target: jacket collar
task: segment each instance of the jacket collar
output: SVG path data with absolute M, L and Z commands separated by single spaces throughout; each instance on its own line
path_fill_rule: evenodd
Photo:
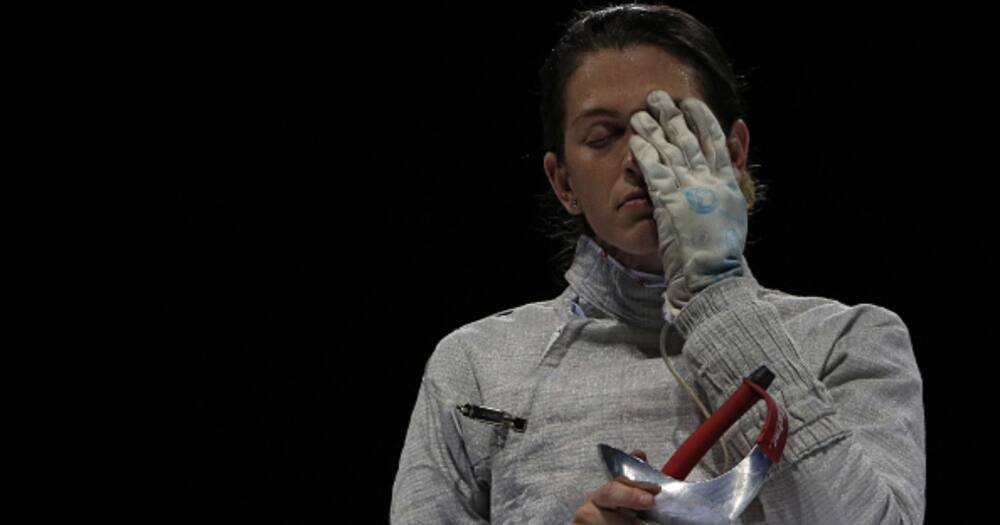
M 647 328 L 660 329 L 665 321 L 673 322 L 663 308 L 666 283 L 663 274 L 652 274 L 628 268 L 609 254 L 590 236 L 582 233 L 577 242 L 573 262 L 564 275 L 584 314 L 588 317 L 610 317 L 630 325 Z M 743 263 L 745 275 L 752 276 L 744 256 Z

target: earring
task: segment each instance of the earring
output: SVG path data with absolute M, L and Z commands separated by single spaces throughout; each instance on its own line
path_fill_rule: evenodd
M 574 199 L 572 203 L 573 208 L 574 207 L 578 207 L 578 200 L 576 199 Z

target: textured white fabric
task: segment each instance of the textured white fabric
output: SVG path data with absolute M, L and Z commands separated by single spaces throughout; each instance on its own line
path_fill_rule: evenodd
M 738 523 L 804 524 L 922 523 L 926 469 L 922 381 L 905 324 L 893 312 L 870 304 L 848 306 L 827 298 L 794 296 L 762 287 L 748 271 L 744 276 L 724 279 L 703 290 L 671 321 L 662 320 L 663 289 L 647 287 L 589 246 L 591 240 L 581 236 L 572 267 L 565 273 L 569 286 L 555 299 L 520 306 L 464 325 L 441 339 L 427 363 L 393 486 L 391 523 L 567 523 L 589 493 L 608 481 L 596 449 L 599 442 L 624 450 L 644 449 L 651 463 L 661 465 L 702 420 L 699 410 L 662 362 L 658 346 L 661 331 L 672 328 L 681 338 L 671 363 L 713 410 L 718 407 L 751 371 L 765 362 L 777 376 L 768 391 L 789 411 L 790 432 L 783 459 Z M 521 434 L 460 416 L 454 407 L 465 402 L 496 408 L 527 419 L 527 431 Z M 748 452 L 764 418 L 760 403 L 738 422 L 728 448 L 740 457 Z M 689 482 L 707 479 L 725 471 L 720 447 L 715 447 L 687 478 Z

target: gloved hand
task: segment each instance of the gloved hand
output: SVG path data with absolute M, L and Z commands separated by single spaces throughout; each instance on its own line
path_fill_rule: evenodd
M 645 178 L 653 206 L 659 241 L 659 251 L 667 283 L 664 310 L 674 316 L 703 289 L 724 278 L 743 275 L 742 256 L 747 230 L 747 203 L 738 185 L 728 152 L 725 136 L 716 118 L 702 101 L 692 98 L 681 100 L 679 109 L 667 92 L 658 89 L 646 96 L 647 110 L 633 114 L 629 122 L 637 134 L 631 137 L 629 146 Z

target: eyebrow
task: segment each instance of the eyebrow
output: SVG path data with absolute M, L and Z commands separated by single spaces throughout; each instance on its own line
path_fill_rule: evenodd
M 580 121 L 589 118 L 599 116 L 607 116 L 619 119 L 622 118 L 621 114 L 615 110 L 608 108 L 599 106 L 587 110 L 575 117 L 569 127 L 573 127 Z M 682 101 L 675 97 L 671 97 L 676 105 Z M 644 107 L 631 112 L 633 113 L 647 109 Z
M 585 111 L 577 116 L 570 125 L 571 128 L 576 125 L 578 121 L 597 116 L 608 116 L 616 118 L 620 118 L 620 114 L 616 111 L 609 108 L 601 107 L 595 107 Z

